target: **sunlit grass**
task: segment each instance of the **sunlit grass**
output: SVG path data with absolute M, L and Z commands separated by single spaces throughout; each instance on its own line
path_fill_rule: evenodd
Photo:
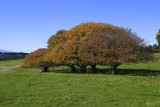
M 127 64 L 123 64 L 118 67 L 118 68 L 123 69 L 140 69 L 153 70 L 160 70 L 160 53 L 155 53 L 155 55 L 157 59 L 157 60 L 153 62 L 149 61 L 151 62 L 141 63 L 133 64 L 135 63 Z
M 160 106 L 160 75 L 146 75 L 148 76 L 140 75 L 119 75 L 97 74 L 83 74 L 65 73 L 61 73 L 61 71 L 69 69 L 67 66 L 58 66 L 49 69 L 54 72 L 51 72 L 44 73 L 40 71 L 35 71 L 32 69 L 26 69 L 14 68 L 15 72 L 0 72 L 0 107 L 24 107 L 22 106 L 29 107 L 58 107 L 56 106 L 71 107 L 75 106 L 78 107 L 89 106 L 112 107 L 118 106 L 119 107 L 141 107 Z M 144 69 L 148 70 L 149 65 L 151 70 L 160 70 L 159 66 L 160 60 L 155 61 L 157 62 L 153 62 L 134 64 L 125 64 L 120 66 L 119 69 Z M 9 66 L 7 67 L 21 65 L 23 62 L 23 60 L 11 60 L 9 61 L 0 61 L 0 66 Z M 106 66 L 96 66 L 99 68 L 104 69 L 109 68 Z M 160 57 L 160 54 L 156 54 L 157 57 Z M 59 70 L 59 73 L 53 71 Z
M 23 59 L 18 59 L 16 60 L 12 60 L 4 61 L 0 61 L 0 66 L 5 66 L 10 67 L 20 65 L 22 65 L 23 61 Z
M 17 69 L 15 73 L 0 73 L 0 106 L 14 106 L 18 107 L 25 106 L 30 107 L 30 106 L 34 107 L 39 106 L 52 106 L 50 107 L 57 106 L 79 106 L 77 107 L 84 106 L 124 106 L 156 106 L 160 105 L 160 90 L 159 92 L 160 84 L 160 77 L 148 76 L 149 77 L 141 76 L 116 76 L 112 75 L 94 74 L 75 74 L 57 73 L 51 72 L 53 73 L 43 73 L 39 71 L 34 71 L 22 69 Z

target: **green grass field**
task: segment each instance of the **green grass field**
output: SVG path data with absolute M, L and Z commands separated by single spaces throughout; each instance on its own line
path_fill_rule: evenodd
M 11 67 L 19 65 L 22 65 L 23 61 L 23 59 L 17 59 L 19 60 L 14 60 L 4 61 L 0 61 L 0 68 L 2 66 Z
M 158 53 L 157 53 L 154 55 L 158 58 L 157 61 L 144 63 L 130 64 L 124 64 L 119 66 L 118 68 L 123 69 L 140 69 L 153 70 L 160 70 L 160 54 Z
M 39 71 L 36 71 L 29 69 L 12 68 L 17 72 L 0 72 L 0 107 L 58 107 L 56 106 L 65 107 L 70 107 L 74 106 L 79 107 L 86 107 L 90 106 L 99 107 L 116 107 L 114 106 L 121 107 L 160 107 L 160 77 L 159 72 L 156 76 L 150 75 L 146 76 L 140 75 L 118 75 L 96 74 L 83 74 L 63 73 L 59 73 L 53 72 L 43 73 Z M 160 59 L 155 62 L 144 63 L 134 64 L 125 64 L 120 66 L 119 69 L 141 69 L 160 70 Z M 0 67 L 5 66 L 9 67 L 16 66 L 22 64 L 23 60 L 14 60 L 10 61 L 0 61 Z M 68 69 L 64 66 L 60 67 L 53 68 L 56 70 Z M 105 66 L 97 66 L 100 68 L 105 68 Z M 160 54 L 156 54 L 157 57 L 160 57 Z

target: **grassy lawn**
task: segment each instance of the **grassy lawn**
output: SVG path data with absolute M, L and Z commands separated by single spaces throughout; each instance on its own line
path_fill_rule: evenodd
M 160 53 L 155 53 L 154 55 L 156 56 L 157 60 L 153 62 L 149 61 L 151 62 L 141 63 L 136 63 L 122 64 L 118 67 L 116 68 L 121 69 L 138 69 L 153 70 L 160 70 Z M 102 68 L 105 69 L 110 67 L 99 65 L 98 68 Z
M 118 68 L 123 69 L 140 69 L 153 70 L 160 70 L 160 54 L 159 53 L 155 53 L 155 56 L 158 58 L 157 61 L 144 63 L 130 64 L 123 64 L 118 67 Z
M 10 67 L 20 65 L 23 63 L 23 59 L 19 59 L 15 60 L 11 60 L 5 61 L 0 61 L 0 67 L 3 66 Z
M 74 106 L 79 107 L 85 106 L 115 107 L 115 106 L 122 107 L 160 107 L 160 75 L 152 76 L 145 76 L 123 75 L 118 75 L 96 74 L 81 74 L 61 73 L 57 73 L 53 72 L 43 73 L 39 71 L 35 71 L 27 69 L 14 68 L 16 72 L 0 72 L 0 107 L 54 107 L 58 106 L 65 107 L 70 107 Z M 135 64 L 126 64 L 119 67 L 121 69 L 148 69 L 149 64 L 151 70 L 160 70 L 158 64 L 160 64 L 160 59 L 159 61 L 154 62 Z M 23 60 L 13 60 L 9 61 L 1 61 L 0 66 L 14 66 L 22 64 Z M 64 66 L 54 68 L 55 70 L 68 69 Z M 159 58 L 160 54 L 156 54 Z M 105 67 L 103 66 L 99 66 L 100 68 Z
M 137 107 L 146 106 L 160 106 L 160 77 L 148 76 L 149 77 L 141 76 L 117 76 L 113 75 L 93 74 L 76 74 L 54 73 L 42 73 L 38 71 L 34 71 L 19 69 L 18 68 L 16 73 L 0 73 L 0 106 L 4 107 L 8 106 L 23 107 L 21 106 L 31 107 L 46 106 L 44 107 L 61 106 L 106 106 L 133 106 Z

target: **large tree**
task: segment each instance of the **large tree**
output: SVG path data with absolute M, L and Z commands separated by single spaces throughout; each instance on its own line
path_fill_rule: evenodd
M 110 36 L 110 43 L 109 43 L 107 48 L 106 55 L 107 59 L 106 64 L 108 63 L 109 67 L 110 65 L 112 69 L 115 74 L 119 74 L 118 73 L 116 69 L 119 65 L 126 63 L 132 63 L 144 61 L 148 61 L 153 59 L 153 58 L 152 54 L 147 52 L 146 47 L 147 47 L 144 41 L 144 40 L 139 37 L 134 33 L 131 30 L 120 27 L 117 27 L 111 32 L 115 32 L 107 36 Z
M 146 46 L 143 39 L 140 38 L 134 33 L 129 29 L 124 28 L 122 27 L 118 27 L 110 24 L 100 23 L 96 23 L 90 22 L 92 23 L 83 23 L 79 25 L 74 27 L 65 33 L 59 36 L 61 40 L 58 44 L 58 45 L 53 48 L 48 57 L 51 61 L 57 63 L 61 64 L 62 63 L 68 65 L 76 65 L 80 67 L 83 72 L 86 72 L 86 68 L 89 64 L 92 68 L 92 72 L 96 72 L 96 65 L 99 64 L 105 64 L 111 66 L 111 67 L 116 75 L 117 74 L 117 70 L 116 69 L 120 64 L 132 62 L 146 61 L 151 59 L 152 55 L 147 53 L 145 46 L 146 48 Z
M 48 50 L 50 51 L 49 54 L 48 53 L 45 57 L 45 61 L 48 62 L 54 62 L 54 64 L 59 65 L 66 65 L 70 67 L 71 67 L 71 71 L 74 72 L 76 72 L 75 64 L 73 63 L 69 63 L 69 62 L 67 63 L 64 56 L 65 54 L 61 51 L 63 51 L 64 43 L 68 40 L 67 36 L 63 36 L 65 35 L 69 32 L 65 30 L 59 30 L 56 34 L 49 38 L 48 43 Z
M 44 48 L 42 48 L 37 50 L 33 52 L 32 52 L 25 57 L 24 60 L 23 65 L 20 67 L 25 68 L 31 68 L 42 67 L 42 71 L 44 72 L 48 72 L 48 68 L 53 65 L 53 62 L 44 61 L 45 54 L 46 56 L 48 54 L 48 50 Z
M 81 63 L 84 63 L 92 66 L 92 70 L 94 73 L 94 68 L 96 64 L 105 64 L 111 66 L 111 67 L 115 74 L 117 74 L 118 73 L 116 69 L 119 65 L 126 63 L 135 62 L 145 61 L 152 60 L 153 58 L 152 54 L 147 52 L 146 47 L 144 40 L 139 37 L 129 29 L 128 29 L 121 27 L 114 26 L 109 24 L 99 23 L 84 23 L 71 29 L 72 33 L 69 35 L 73 34 L 72 39 L 73 42 L 77 41 L 77 48 L 76 57 L 80 58 Z M 77 37 L 75 40 L 75 35 L 77 35 Z
M 62 40 L 61 43 L 54 48 L 48 57 L 48 60 L 51 60 L 58 64 L 64 64 L 72 66 L 76 65 L 80 67 L 81 69 L 81 71 L 86 72 L 86 67 L 89 65 L 93 66 L 92 67 L 92 71 L 94 71 L 97 63 L 101 62 L 102 58 L 100 54 L 102 53 L 98 53 L 97 49 L 102 49 L 97 47 L 98 40 L 101 45 L 100 40 L 101 39 L 102 42 L 102 38 L 103 37 L 95 39 L 95 38 L 98 34 L 103 36 L 102 33 L 107 33 L 110 27 L 111 30 L 112 25 L 108 24 L 105 24 L 108 28 L 108 29 L 103 29 L 105 28 L 104 24 L 103 24 L 99 23 L 100 24 L 92 23 L 83 23 L 83 24 L 76 26 L 68 31 L 68 32 L 63 34 L 58 37 L 63 38 L 63 42 Z M 104 59 L 102 60 L 104 61 L 106 60 Z M 74 71 L 74 68 L 73 69 Z

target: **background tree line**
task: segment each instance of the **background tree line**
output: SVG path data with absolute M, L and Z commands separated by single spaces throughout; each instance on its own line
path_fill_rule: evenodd
M 0 53 L 0 61 L 11 60 L 22 59 L 26 58 L 24 57 L 29 53 Z
M 148 48 L 147 46 L 149 52 L 154 53 L 159 53 L 160 51 L 160 28 L 159 31 L 157 33 L 156 38 L 158 45 L 157 44 L 149 45 L 148 44 Z

